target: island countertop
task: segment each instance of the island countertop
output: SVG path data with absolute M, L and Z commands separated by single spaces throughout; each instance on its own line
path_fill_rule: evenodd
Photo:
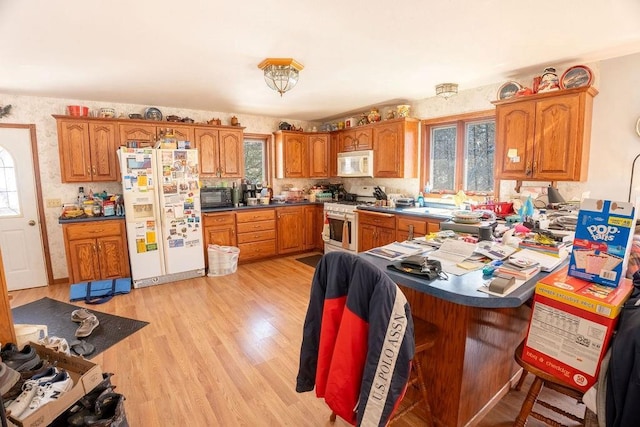
M 386 267 L 393 261 L 365 253 L 358 254 L 382 270 L 397 283 L 415 290 L 453 303 L 472 307 L 487 308 L 512 308 L 521 306 L 533 296 L 536 282 L 550 273 L 540 272 L 506 296 L 500 297 L 478 291 L 478 289 L 487 279 L 483 278 L 481 270 L 472 271 L 460 276 L 450 274 L 448 279 L 437 279 L 430 281 L 391 270 Z

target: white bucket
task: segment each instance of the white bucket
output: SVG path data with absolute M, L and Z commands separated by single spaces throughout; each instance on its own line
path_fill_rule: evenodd
M 237 269 L 237 265 L 240 249 L 232 246 L 208 245 L 208 276 L 221 276 L 235 273 Z
M 16 336 L 16 343 L 19 349 L 22 350 L 24 346 L 30 342 L 38 343 L 37 342 L 48 335 L 48 329 L 46 325 L 19 324 L 15 324 L 14 328 Z

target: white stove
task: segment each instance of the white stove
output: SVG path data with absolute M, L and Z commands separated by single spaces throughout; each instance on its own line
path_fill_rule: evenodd
M 376 199 L 374 195 L 374 187 L 370 186 L 354 186 L 348 194 L 348 201 L 342 201 L 324 204 L 324 210 L 325 218 L 328 219 L 328 228 L 325 223 L 325 230 L 323 234 L 323 238 L 325 243 L 325 253 L 335 251 L 357 252 L 357 215 L 354 213 L 358 206 L 365 205 L 373 205 Z M 383 191 L 384 187 L 378 187 Z

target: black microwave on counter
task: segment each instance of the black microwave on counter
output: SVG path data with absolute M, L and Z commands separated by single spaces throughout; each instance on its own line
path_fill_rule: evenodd
M 200 190 L 201 208 L 204 209 L 227 207 L 232 207 L 233 205 L 231 191 L 231 187 L 202 187 Z

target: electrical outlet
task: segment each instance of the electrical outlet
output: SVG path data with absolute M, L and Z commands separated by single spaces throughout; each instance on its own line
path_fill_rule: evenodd
M 62 203 L 61 199 L 46 199 L 46 207 L 49 208 L 54 208 L 61 207 L 62 205 Z

